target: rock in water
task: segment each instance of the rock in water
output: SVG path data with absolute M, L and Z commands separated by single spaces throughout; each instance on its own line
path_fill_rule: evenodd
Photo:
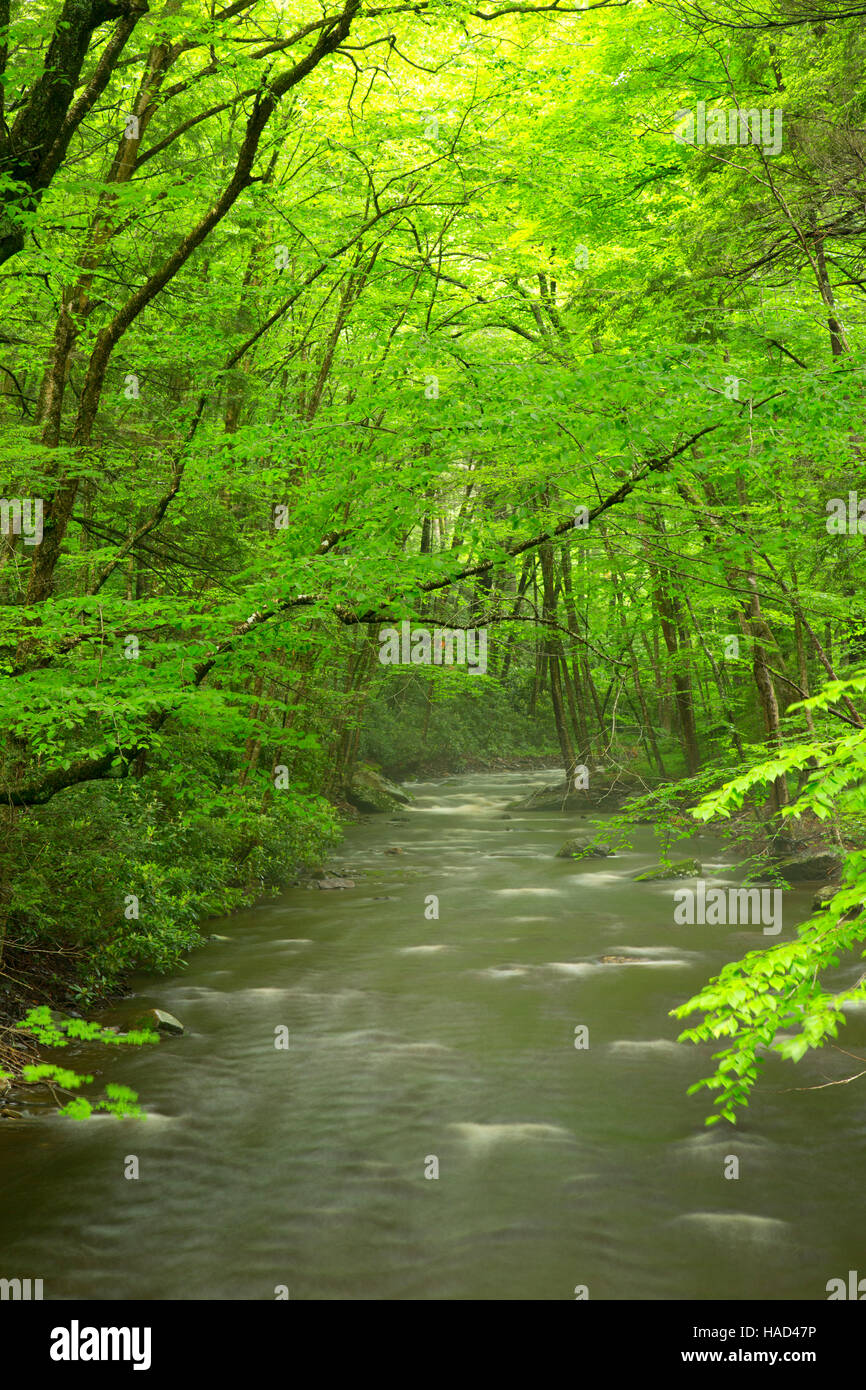
M 837 883 L 819 889 L 812 901 L 812 911 L 818 911 L 828 905 L 843 886 Z M 844 921 L 854 920 L 866 910 L 866 899 L 864 901 L 849 908 L 842 919 Z
M 523 797 L 508 803 L 509 810 L 535 811 L 561 811 L 582 809 L 590 802 L 586 791 L 577 792 L 564 783 L 557 786 L 547 786 L 539 788 Z
M 154 1008 L 137 1018 L 133 1026 L 136 1029 L 148 1029 L 175 1035 L 182 1035 L 185 1031 L 183 1026 L 177 1018 L 166 1011 Z
M 842 863 L 842 856 L 835 851 L 828 850 L 812 853 L 804 853 L 776 863 L 776 867 L 784 879 L 789 883 L 814 881 L 821 882 L 838 876 Z
M 350 786 L 345 790 L 346 800 L 358 810 L 364 813 L 383 812 L 393 810 L 410 802 L 412 798 L 399 787 L 367 764 L 360 764 L 355 768 Z
M 538 788 L 523 798 L 509 802 L 506 808 L 509 811 L 572 812 L 590 809 L 612 810 L 619 809 L 630 796 L 638 794 L 642 790 L 637 781 L 626 777 L 620 777 L 615 780 L 593 774 L 588 787 L 578 790 L 566 783 Z
M 51 1021 L 56 1029 L 63 1031 L 62 1025 L 73 1022 L 76 1019 L 80 1018 L 81 1015 L 65 1013 L 52 1009 L 50 1012 Z
M 820 888 L 813 898 L 812 905 L 813 910 L 818 910 L 831 900 L 835 895 L 839 887 L 835 885 L 831 885 Z
M 636 881 L 656 881 L 697 877 L 702 873 L 702 864 L 695 859 L 686 859 L 667 865 L 660 865 L 654 868 L 641 872 L 635 876 Z
M 614 852 L 608 847 L 594 840 L 589 840 L 579 836 L 570 839 L 558 850 L 555 857 L 573 859 L 610 857 Z
M 318 888 L 322 890 L 335 890 L 353 888 L 355 884 L 354 880 L 347 878 L 331 877 L 327 877 L 316 881 Z

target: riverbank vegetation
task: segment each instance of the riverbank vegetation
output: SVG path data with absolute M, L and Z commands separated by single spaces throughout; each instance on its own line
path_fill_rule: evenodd
M 832 847 L 847 888 L 804 929 L 732 966 L 683 1010 L 702 1015 L 691 1036 L 727 1042 L 712 1084 L 730 1120 L 772 1046 L 793 1059 L 831 1039 L 862 986 L 836 988 L 832 969 L 862 948 L 863 845 L 866 474 L 863 467 L 864 101 L 862 17 L 843 3 L 704 4 L 470 5 L 450 1 L 310 7 L 294 0 L 13 2 L 0 10 L 5 74 L 0 130 L 0 506 L 0 993 L 8 1026 L 34 1003 L 90 1009 L 135 970 L 176 970 L 207 919 L 274 891 L 328 855 L 363 764 L 397 777 L 496 763 L 559 762 L 567 785 L 591 791 L 597 776 L 649 794 L 661 825 L 685 803 L 719 819 L 745 806 L 771 848 Z M 485 671 L 416 647 L 416 661 L 382 664 L 382 629 L 485 633 Z

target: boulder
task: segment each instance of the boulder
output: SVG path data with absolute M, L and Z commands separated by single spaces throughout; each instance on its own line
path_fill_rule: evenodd
M 790 858 L 775 862 L 775 867 L 789 884 L 804 882 L 826 882 L 839 876 L 844 858 L 838 851 L 826 849 L 813 852 L 802 853 Z
M 812 911 L 817 911 L 826 906 L 835 896 L 841 887 L 838 883 L 822 887 L 815 895 L 812 902 Z M 842 921 L 850 921 L 859 917 L 866 908 L 866 902 L 851 907 L 844 915 Z
M 612 856 L 613 852 L 609 847 L 596 841 L 577 836 L 567 840 L 557 852 L 556 857 L 573 859 L 592 858 L 603 858 Z
M 607 779 L 591 777 L 589 788 L 576 790 L 566 783 L 538 788 L 525 797 L 508 803 L 508 810 L 549 812 L 554 811 L 576 812 L 589 809 L 612 810 L 619 809 L 628 798 L 635 793 L 636 787 L 621 781 L 615 784 Z
M 174 1035 L 182 1035 L 185 1031 L 183 1026 L 176 1017 L 165 1011 L 157 1008 L 153 1008 L 136 1018 L 132 1026 L 134 1030 L 152 1030 Z
M 575 792 L 566 782 L 558 785 L 541 787 L 523 797 L 508 803 L 509 810 L 539 811 L 557 811 L 574 810 L 585 807 L 588 803 L 587 791 Z
M 838 890 L 837 886 L 832 885 L 820 888 L 813 898 L 812 905 L 813 910 L 818 910 L 831 900 L 835 895 Z
M 359 811 L 366 813 L 373 813 L 391 811 L 410 802 L 412 798 L 399 787 L 367 764 L 360 764 L 355 768 L 350 786 L 345 791 L 346 800 Z
M 63 1025 L 70 1023 L 77 1019 L 81 1019 L 81 1015 L 72 1013 L 65 1013 L 51 1008 L 50 1015 L 52 1024 L 60 1031 L 64 1031 Z
M 697 877 L 702 873 L 702 865 L 695 859 L 686 859 L 668 864 L 663 864 L 635 875 L 636 881 L 659 881 Z

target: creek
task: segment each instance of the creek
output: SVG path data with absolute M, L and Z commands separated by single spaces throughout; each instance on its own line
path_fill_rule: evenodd
M 196 951 L 179 975 L 136 979 L 134 1008 L 154 1004 L 179 1016 L 187 1033 L 142 1050 L 68 1050 L 68 1064 L 135 1087 L 148 1114 L 143 1122 L 103 1116 L 79 1123 L 47 1111 L 0 1123 L 0 1276 L 43 1278 L 46 1299 L 273 1299 L 279 1285 L 295 1300 L 572 1300 L 579 1284 L 595 1299 L 824 1299 L 827 1280 L 866 1267 L 857 1194 L 864 1158 L 863 1082 L 810 1089 L 861 1070 L 855 1059 L 828 1049 L 793 1066 L 771 1059 L 758 1092 L 738 1126 L 704 1126 L 709 1093 L 687 1097 L 687 1086 L 709 1072 L 711 1051 L 675 1043 L 682 1025 L 668 1015 L 728 960 L 786 939 L 809 913 L 811 891 L 786 892 L 783 936 L 765 939 L 758 928 L 674 924 L 672 882 L 636 883 L 633 875 L 660 858 L 653 827 L 637 827 L 631 848 L 608 860 L 562 861 L 554 852 L 587 823 L 569 815 L 505 812 L 506 803 L 549 775 L 476 774 L 408 786 L 415 800 L 395 817 L 374 816 L 350 827 L 335 859 L 356 887 L 338 892 L 299 887 L 206 928 L 231 939 Z M 738 881 L 719 838 L 704 834 L 681 846 L 720 887 Z M 860 1014 L 839 1041 L 856 1054 L 866 1039 Z M 129 1155 L 139 1158 L 140 1178 L 123 1177 Z M 725 1178 L 729 1155 L 739 1158 L 739 1178 Z M 289 1049 L 274 1047 L 279 1029 L 289 1029 Z M 578 1028 L 588 1028 L 588 1048 L 574 1046 Z

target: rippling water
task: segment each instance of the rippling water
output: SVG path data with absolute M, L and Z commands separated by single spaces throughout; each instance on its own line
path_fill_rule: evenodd
M 864 1154 L 863 1083 L 798 1091 L 860 1070 L 853 1059 L 828 1051 L 793 1067 L 771 1062 L 762 1089 L 738 1128 L 702 1125 L 707 1102 L 684 1092 L 708 1067 L 709 1052 L 674 1044 L 678 1026 L 667 1014 L 727 960 L 769 943 L 757 929 L 673 925 L 672 883 L 637 884 L 631 875 L 659 858 L 651 828 L 638 828 L 633 851 L 580 864 L 552 857 L 562 841 L 586 824 L 561 815 L 502 815 L 506 802 L 546 777 L 476 775 L 410 787 L 417 800 L 395 824 L 379 816 L 351 829 L 338 858 L 357 886 L 342 892 L 293 889 L 277 900 L 211 925 L 232 940 L 198 951 L 178 977 L 138 980 L 139 1000 L 175 1012 L 188 1032 L 139 1053 L 77 1055 L 137 1089 L 149 1112 L 145 1123 L 103 1117 L 81 1124 L 55 1117 L 0 1121 L 0 1276 L 43 1278 L 46 1298 L 271 1299 L 282 1284 L 294 1299 L 571 1299 L 578 1284 L 594 1298 L 826 1298 L 826 1280 L 864 1266 L 859 1190 Z M 682 849 L 703 859 L 706 878 L 734 881 L 717 840 L 705 837 Z M 810 893 L 786 893 L 784 940 L 809 910 Z M 866 1046 L 866 1023 L 859 1014 L 840 1039 L 855 1054 Z M 124 1179 L 124 1160 L 138 1155 L 141 1178 Z M 728 1154 L 740 1159 L 739 1180 L 723 1177 Z M 574 1049 L 577 1025 L 589 1027 L 589 1049 Z M 289 1051 L 273 1046 L 280 1025 L 290 1029 Z M 439 898 L 439 920 L 425 918 L 425 898 Z M 439 1180 L 424 1177 L 436 1156 Z

